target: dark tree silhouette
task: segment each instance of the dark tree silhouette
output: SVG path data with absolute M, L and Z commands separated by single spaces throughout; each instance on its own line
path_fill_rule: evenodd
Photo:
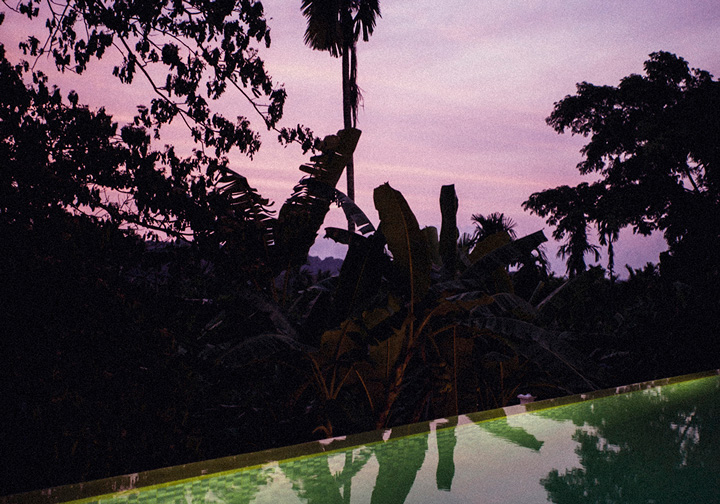
M 198 297 L 193 285 L 199 261 L 168 261 L 169 256 L 194 255 L 188 247 L 169 250 L 162 260 L 162 246 L 154 243 L 157 253 L 149 253 L 139 235 L 157 231 L 177 237 L 193 236 L 192 228 L 211 230 L 215 217 L 211 210 L 223 209 L 222 198 L 214 198 L 195 172 L 223 165 L 202 156 L 182 160 L 169 148 L 160 153 L 149 148 L 149 136 L 139 125 L 120 128 L 104 110 L 93 111 L 79 104 L 77 93 L 70 93 L 67 102 L 40 72 L 33 74 L 34 85 L 23 83 L 23 66 L 13 66 L 4 58 L 4 47 L 0 44 L 0 334 L 0 399 L 0 449 L 9 461 L 0 472 L 4 493 L 104 477 L 142 468 L 164 466 L 203 456 L 199 450 L 183 443 L 192 435 L 188 417 L 197 384 L 176 349 L 177 338 L 183 338 L 199 312 L 182 298 Z
M 32 74 L 35 85 L 26 87 L 23 78 L 23 65 L 13 66 L 4 58 L 4 47 L 0 45 L 0 153 L 3 165 L 3 175 L 0 179 L 0 222 L 15 229 L 32 229 L 38 222 L 70 215 L 84 215 L 94 221 L 109 221 L 116 227 L 135 228 L 142 234 L 158 231 L 180 238 L 191 238 L 193 234 L 191 227 L 208 229 L 214 217 L 211 210 L 217 210 L 221 200 L 213 201 L 203 171 L 211 182 L 216 174 L 226 169 L 226 160 L 210 158 L 199 153 L 185 159 L 178 157 L 171 146 L 162 151 L 154 151 L 150 145 L 150 136 L 142 126 L 130 125 L 120 128 L 104 110 L 93 111 L 79 104 L 77 92 L 68 93 L 68 101 L 64 101 L 58 88 L 49 86 L 47 77 L 41 73 Z
M 94 111 L 83 105 L 74 91 L 66 99 L 39 71 L 23 82 L 30 65 L 11 65 L 0 47 L 0 370 L 0 450 L 8 460 L 0 473 L 4 492 L 17 492 L 221 456 L 269 444 L 263 433 L 253 433 L 254 442 L 233 444 L 245 427 L 228 434 L 227 424 L 277 425 L 266 418 L 228 419 L 216 409 L 230 398 L 249 404 L 275 404 L 282 395 L 271 384 L 273 374 L 258 368 L 263 387 L 246 385 L 257 376 L 244 371 L 231 388 L 216 384 L 217 367 L 199 355 L 204 337 L 222 343 L 223 331 L 207 333 L 206 324 L 218 327 L 225 304 L 234 308 L 231 335 L 247 338 L 261 334 L 293 331 L 270 296 L 277 271 L 287 253 L 303 262 L 326 212 L 343 169 L 344 151 L 355 148 L 360 132 L 341 132 L 334 145 L 302 167 L 307 174 L 276 219 L 269 215 L 268 204 L 243 177 L 226 169 L 227 159 L 207 156 L 200 150 L 182 160 L 171 146 L 156 152 L 142 123 L 119 127 L 103 109 Z M 147 240 L 152 232 L 185 240 L 156 243 Z M 292 243 L 292 233 L 299 233 L 302 243 Z M 27 471 L 40 461 L 41 471 Z
M 524 204 L 524 208 L 547 219 L 548 224 L 555 226 L 554 238 L 567 240 L 560 253 L 568 258 L 568 269 L 572 275 L 584 269 L 584 253 L 597 251 L 587 241 L 587 227 L 595 225 L 601 243 L 610 245 L 617 239 L 620 228 L 631 227 L 634 232 L 647 235 L 656 230 L 662 231 L 669 248 L 662 265 L 680 276 L 711 267 L 703 251 L 715 249 L 720 242 L 720 181 L 717 170 L 720 153 L 720 83 L 704 70 L 690 69 L 686 60 L 667 52 L 655 52 L 645 64 L 645 75 L 631 75 L 622 79 L 618 86 L 598 86 L 585 82 L 577 84 L 577 93 L 558 102 L 547 121 L 556 131 L 582 135 L 591 138 L 581 151 L 586 158 L 577 167 L 583 175 L 597 174 L 601 180 L 572 187 L 563 186 L 533 194 Z
M 209 2 L 201 0 L 142 2 L 106 2 L 99 0 L 43 3 L 39 0 L 26 0 L 19 3 L 15 11 L 32 19 L 44 15 L 48 34 L 39 38 L 33 33 L 21 46 L 26 55 L 34 57 L 51 56 L 59 70 L 82 74 L 94 58 L 100 60 L 110 50 L 119 51 L 123 62 L 113 68 L 113 74 L 123 83 L 132 83 L 138 73 L 149 82 L 155 94 L 150 103 L 140 106 L 136 120 L 148 127 L 153 126 L 157 135 L 162 126 L 178 118 L 188 126 L 195 141 L 221 155 L 235 147 L 251 157 L 260 146 L 260 137 L 246 116 L 238 115 L 234 122 L 213 109 L 208 101 L 217 100 L 230 89 L 242 96 L 252 113 L 259 113 L 267 129 L 275 129 L 282 116 L 287 92 L 273 82 L 258 54 L 257 45 L 269 46 L 271 39 L 261 2 L 252 0 Z M 309 130 L 299 125 L 293 129 L 277 130 L 282 141 L 300 141 L 307 152 L 314 141 Z

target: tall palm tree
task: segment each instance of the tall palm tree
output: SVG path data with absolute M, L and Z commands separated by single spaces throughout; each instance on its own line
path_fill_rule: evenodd
M 368 41 L 374 30 L 380 11 L 378 0 L 302 0 L 302 11 L 308 23 L 304 39 L 306 44 L 313 49 L 330 52 L 332 57 L 342 57 L 343 118 L 345 128 L 355 128 L 357 120 L 357 113 L 360 97 L 356 81 L 357 71 L 356 45 L 361 33 L 364 41 Z M 347 167 L 347 196 L 354 201 L 354 168 L 352 157 Z

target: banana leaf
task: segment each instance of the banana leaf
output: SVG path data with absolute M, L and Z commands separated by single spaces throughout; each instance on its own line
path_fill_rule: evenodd
M 347 219 L 355 224 L 355 226 L 360 234 L 365 235 L 375 231 L 376 229 L 367 216 L 358 205 L 340 190 L 336 189 L 335 192 L 335 200 L 345 213 Z
M 392 370 L 393 370 L 401 354 L 406 338 L 407 327 L 404 323 L 400 329 L 393 329 L 390 337 L 381 342 L 377 341 L 370 345 L 369 352 L 370 359 L 373 366 L 373 372 L 367 374 L 373 379 L 385 383 L 390 379 Z
M 431 367 L 435 381 L 433 388 L 444 393 L 435 394 L 433 401 L 433 407 L 437 416 L 449 417 L 456 416 L 462 412 L 477 410 L 477 380 L 473 352 L 474 342 L 472 338 L 462 337 L 462 332 L 455 327 L 433 337 L 433 346 L 440 360 L 440 365 L 435 365 Z
M 387 333 L 387 331 L 375 331 L 375 329 L 380 327 L 402 311 L 403 310 L 402 301 L 391 294 L 388 294 L 383 303 L 379 303 L 375 308 L 369 309 L 362 314 L 362 322 L 369 332 L 374 331 L 377 333 L 371 336 L 379 341 L 383 339 L 383 333 Z
M 469 255 L 470 264 L 477 262 L 480 258 L 497 249 L 512 242 L 513 241 L 510 235 L 505 231 L 500 231 L 484 238 L 475 245 Z
M 374 192 L 374 202 L 380 217 L 380 230 L 386 239 L 388 247 L 393 257 L 393 262 L 402 273 L 409 287 L 411 303 L 417 302 L 427 293 L 430 286 L 430 278 L 431 262 L 426 239 L 419 227 L 417 220 L 402 194 L 387 183 L 376 188 Z
M 349 245 L 354 236 L 361 236 L 346 229 L 329 226 L 325 228 L 326 235 L 325 233 L 325 239 L 331 239 L 337 243 L 345 245 Z
M 308 253 L 316 238 L 332 202 L 336 200 L 335 187 L 355 149 L 361 132 L 353 128 L 338 131 L 337 135 L 325 139 L 325 147 L 322 154 L 311 158 L 312 163 L 300 166 L 300 170 L 309 174 L 294 188 L 294 192 L 281 208 L 275 227 L 275 239 L 279 268 L 300 267 L 306 262 Z
M 246 177 L 225 168 L 223 174 L 218 181 L 218 192 L 224 196 L 229 204 L 226 214 L 220 217 L 218 231 L 223 236 L 219 236 L 219 241 L 224 242 L 230 246 L 237 240 L 245 243 L 239 243 L 241 250 L 254 247 L 246 242 L 249 240 L 259 240 L 255 247 L 258 250 L 262 249 L 267 250 L 273 247 L 274 241 L 274 230 L 275 224 L 274 211 L 270 209 L 272 203 L 267 199 L 262 197 L 255 188 L 251 187 Z
M 484 283 L 473 278 L 459 278 L 454 280 L 449 280 L 433 284 L 431 288 L 433 293 L 437 297 L 443 297 L 448 298 L 468 292 L 469 293 L 481 291 L 486 292 L 484 289 Z
M 474 310 L 474 315 L 478 315 L 482 313 L 487 316 L 510 316 L 526 320 L 533 320 L 537 318 L 538 314 L 537 310 L 528 302 L 522 298 L 514 294 L 508 293 L 498 293 L 491 296 L 492 302 L 485 305 Z M 456 298 L 463 299 L 462 294 Z
M 333 316 L 334 312 L 333 306 L 332 295 L 336 278 L 331 277 L 325 281 L 310 287 L 298 298 L 291 308 L 290 313 L 299 313 L 300 325 L 299 331 L 300 341 L 309 345 L 320 346 L 320 336 L 334 324 L 335 320 Z M 333 284 L 332 288 L 321 284 L 327 282 Z
M 492 252 L 512 242 L 512 238 L 507 231 L 500 231 L 484 238 L 476 244 L 468 257 L 471 264 L 476 262 L 483 257 Z M 507 265 L 497 265 L 489 276 L 492 281 L 492 285 L 490 289 L 495 292 L 514 292 L 514 287 L 507 270 Z
M 229 202 L 229 213 L 220 219 L 220 230 L 225 232 L 221 240 L 230 243 L 234 239 L 241 243 L 250 240 L 259 242 L 255 248 L 262 249 L 275 275 L 292 267 L 300 267 L 306 262 L 309 249 L 313 245 L 332 202 L 337 200 L 335 188 L 356 147 L 361 134 L 360 130 L 349 128 L 325 138 L 322 154 L 311 158 L 311 162 L 300 166 L 300 170 L 308 174 L 295 187 L 293 193 L 281 208 L 277 218 L 273 217 L 269 200 L 262 198 L 243 176 L 226 169 L 219 180 L 219 191 L 226 196 Z M 252 229 L 248 230 L 247 222 L 253 223 Z
M 202 359 L 214 359 L 227 368 L 241 368 L 262 361 L 266 361 L 276 355 L 288 352 L 293 353 L 308 352 L 311 348 L 300 343 L 295 339 L 282 334 L 265 333 L 239 340 L 235 340 L 221 345 L 209 345 L 199 354 Z
M 385 242 L 382 234 L 376 233 L 367 238 L 349 232 L 349 247 L 338 278 L 338 287 L 335 293 L 334 313 L 340 321 L 347 317 L 358 316 L 367 306 L 377 292 L 382 277 L 384 266 L 387 260 L 384 252 Z
M 432 226 L 425 226 L 421 231 L 425 236 L 431 261 L 433 265 L 441 266 L 442 262 L 439 250 L 439 245 L 438 232 L 436 227 Z
M 478 315 L 468 324 L 477 329 L 484 329 L 501 337 L 504 342 L 518 354 L 523 356 L 545 371 L 556 377 L 569 393 L 578 392 L 584 390 L 595 390 L 599 388 L 593 380 L 602 377 L 598 366 L 584 356 L 569 343 L 573 335 L 566 332 L 560 333 L 546 330 L 529 322 L 510 317 Z
M 439 244 L 439 252 L 445 271 L 446 277 L 451 277 L 455 275 L 458 252 L 457 254 L 457 242 L 459 235 L 457 224 L 458 199 L 456 194 L 454 185 L 445 185 L 441 187 L 440 204 L 442 221 Z

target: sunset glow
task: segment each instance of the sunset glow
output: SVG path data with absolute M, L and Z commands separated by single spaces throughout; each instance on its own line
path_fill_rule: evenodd
M 720 11 L 714 1 L 683 2 L 678 0 L 622 2 L 537 1 L 521 2 L 403 1 L 381 2 L 382 17 L 371 40 L 358 45 L 358 81 L 364 99 L 358 122 L 363 134 L 355 154 L 357 202 L 373 220 L 377 218 L 372 201 L 372 189 L 386 182 L 403 192 L 422 225 L 440 226 L 438 199 L 441 185 L 455 183 L 460 203 L 458 221 L 462 231 L 471 231 L 470 214 L 502 212 L 517 222 L 519 236 L 544 228 L 548 238 L 552 231 L 541 219 L 524 212 L 520 206 L 531 193 L 563 184 L 574 185 L 582 180 L 576 169 L 584 139 L 557 134 L 544 123 L 555 102 L 574 92 L 576 82 L 616 85 L 621 77 L 640 72 L 649 53 L 663 49 L 686 59 L 690 65 L 720 75 Z M 284 84 L 288 94 L 283 125 L 305 124 L 321 137 L 342 128 L 340 61 L 303 45 L 305 22 L 298 2 L 267 0 L 264 4 L 272 35 L 271 48 L 260 52 L 276 82 Z M 149 101 L 149 88 L 138 79 L 132 86 L 122 86 L 109 73 L 110 63 L 95 64 L 85 76 L 55 75 L 51 61 L 42 59 L 36 65 L 64 90 L 77 89 L 81 100 L 95 107 L 105 106 L 120 122 L 130 120 L 137 104 Z M 278 146 L 272 132 L 263 132 L 264 145 L 253 161 L 236 153 L 231 166 L 280 207 L 301 175 L 297 168 L 305 159 L 299 148 Z M 665 248 L 661 237 L 642 239 L 625 232 L 616 246 L 616 265 L 640 267 L 648 261 L 657 262 L 657 253 Z M 0 32 L 0 39 L 14 62 L 22 58 L 16 43 L 32 30 L 41 40 L 46 33 L 42 21 L 31 23 L 8 11 Z M 247 115 L 259 129 L 261 122 L 240 96 L 221 102 L 226 116 Z M 161 142 L 191 148 L 190 138 L 180 126 L 167 131 Z M 319 237 L 313 252 L 321 256 L 345 254 L 343 249 Z M 327 225 L 343 226 L 342 211 L 332 210 Z M 557 246 L 550 242 L 547 255 L 554 259 Z M 554 260 L 554 270 L 564 272 L 562 261 Z

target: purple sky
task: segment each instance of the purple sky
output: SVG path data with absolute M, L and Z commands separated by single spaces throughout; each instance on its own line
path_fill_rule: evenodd
M 684 57 L 691 66 L 720 75 L 720 6 L 716 0 L 608 0 L 596 3 L 582 0 L 489 1 L 381 0 L 382 17 L 371 40 L 358 46 L 358 83 L 365 99 L 358 122 L 363 134 L 355 156 L 357 201 L 372 220 L 378 221 L 372 201 L 372 189 L 386 181 L 404 194 L 421 225 L 440 226 L 439 195 L 441 185 L 455 183 L 460 203 L 458 221 L 461 231 L 471 231 L 470 215 L 476 213 L 502 212 L 516 221 L 519 236 L 544 228 L 548 238 L 552 231 L 542 220 L 523 211 L 520 204 L 532 193 L 562 184 L 574 185 L 583 180 L 576 169 L 584 139 L 558 134 L 544 123 L 555 102 L 574 92 L 576 82 L 616 85 L 623 76 L 641 72 L 649 53 L 663 49 Z M 273 35 L 271 49 L 260 51 L 272 76 L 288 90 L 284 125 L 305 124 L 321 137 L 342 128 L 340 61 L 303 45 L 305 22 L 297 0 L 267 0 L 263 2 Z M 273 135 L 265 132 L 263 148 L 253 161 L 238 155 L 232 157 L 232 165 L 279 208 L 301 175 L 297 168 L 305 160 L 299 148 L 277 146 Z M 81 101 L 96 107 L 104 104 L 118 121 L 128 120 L 149 91 L 141 84 L 125 87 L 112 80 L 107 69 L 96 66 L 88 76 L 53 78 L 65 92 L 77 88 Z M 648 261 L 656 262 L 665 245 L 661 237 L 642 239 L 625 232 L 616 246 L 616 267 L 621 270 L 626 263 L 638 268 Z M 28 32 L 27 24 L 1 6 L 8 18 L 0 28 L 0 40 L 15 59 L 17 39 Z M 225 116 L 246 115 L 260 127 L 246 104 L 238 97 L 222 101 Z M 319 238 L 312 252 L 321 256 L 345 254 L 330 241 Z M 175 134 L 167 133 L 162 142 L 192 146 L 186 133 L 178 127 Z M 554 258 L 558 246 L 552 242 L 546 246 L 556 272 L 564 273 L 564 264 Z M 341 210 L 333 209 L 325 224 L 345 226 Z M 40 61 L 38 67 L 52 74 L 50 61 Z M 34 25 L 39 38 L 45 33 L 42 21 Z

